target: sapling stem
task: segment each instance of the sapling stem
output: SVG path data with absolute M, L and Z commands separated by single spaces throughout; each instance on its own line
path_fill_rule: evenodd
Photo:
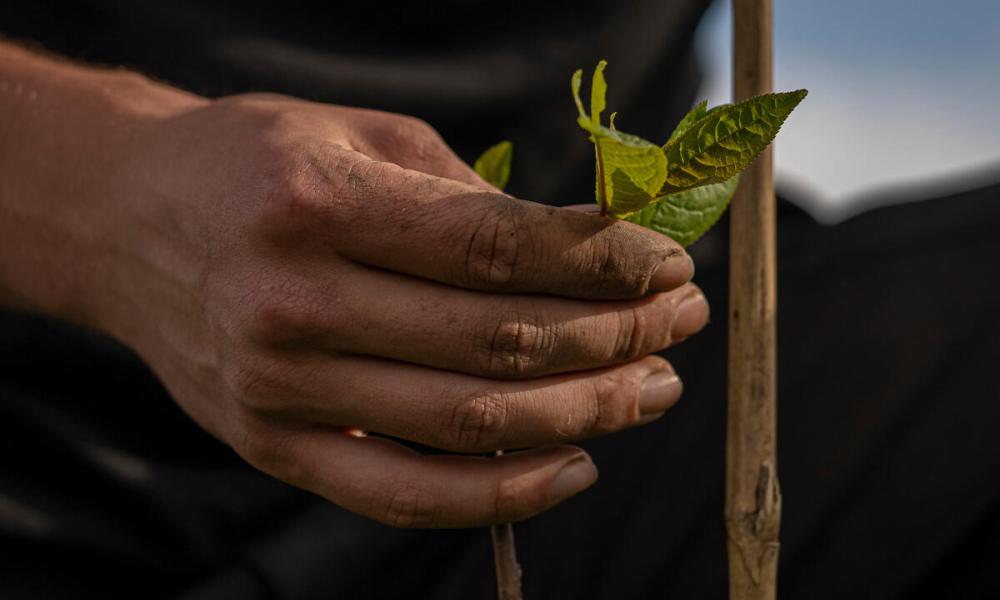
M 521 579 L 522 571 L 516 555 L 516 547 L 511 522 L 491 526 L 491 534 L 494 556 L 498 594 L 499 600 L 522 600 Z M 504 453 L 499 449 L 494 455 L 498 457 Z
M 599 144 L 595 144 L 596 167 L 597 175 L 597 181 L 601 183 L 597 187 L 597 192 L 600 209 L 600 217 L 607 217 L 608 206 L 607 193 L 605 185 L 605 177 L 603 159 L 601 153 L 601 148 Z
M 775 376 L 776 284 L 775 207 L 771 151 L 769 147 L 744 172 L 731 205 L 728 410 L 727 423 L 725 520 L 728 540 L 729 584 L 731 600 L 775 600 L 781 503 L 776 466 L 776 381 Z M 772 91 L 772 0 L 733 0 L 734 37 L 733 88 L 736 102 Z

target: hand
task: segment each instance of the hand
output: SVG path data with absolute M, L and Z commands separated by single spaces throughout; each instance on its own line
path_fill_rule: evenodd
M 631 224 L 517 200 L 491 189 L 451 152 L 430 126 L 409 117 L 251 94 L 205 104 L 138 129 L 131 154 L 106 185 L 116 207 L 116 236 L 100 325 L 138 350 L 190 416 L 257 468 L 361 514 L 395 526 L 460 527 L 523 519 L 546 509 L 592 484 L 597 472 L 583 450 L 560 443 L 609 433 L 655 420 L 679 398 L 680 384 L 667 362 L 651 354 L 698 331 L 707 320 L 707 303 L 690 280 L 694 267 L 682 248 L 667 238 Z M 542 447 L 493 459 L 471 456 L 424 456 L 386 438 L 358 436 L 360 429 L 453 451 L 479 454 L 505 448 Z

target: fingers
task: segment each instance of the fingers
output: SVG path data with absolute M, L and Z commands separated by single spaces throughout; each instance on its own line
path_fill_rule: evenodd
M 510 381 L 491 380 L 374 358 L 357 356 L 304 358 L 297 356 L 278 359 L 244 374 L 237 386 L 251 413 L 287 420 L 349 426 L 399 437 L 446 450 L 474 453 L 543 445 L 603 435 L 641 424 L 659 417 L 679 399 L 681 383 L 665 360 L 651 356 L 622 366 L 528 380 Z
M 428 528 L 469 527 L 522 520 L 549 508 L 589 486 L 596 480 L 597 472 L 587 455 L 578 448 L 559 446 L 509 454 L 496 458 L 423 456 L 391 441 L 369 437 L 357 437 L 327 428 L 314 428 L 295 430 L 258 429 L 238 451 L 253 465 L 280 479 L 318 494 L 349 510 L 392 526 Z
M 331 324 L 330 333 L 320 344 L 333 351 L 362 353 L 491 378 L 524 378 L 596 368 L 632 361 L 664 349 L 702 329 L 708 319 L 708 306 L 702 293 L 694 284 L 687 284 L 671 292 L 635 300 L 598 302 L 558 298 L 549 296 L 497 295 L 473 292 L 386 272 L 365 270 L 349 282 L 347 295 L 336 308 L 346 313 L 392 315 L 392 319 L 348 320 Z
M 630 223 L 532 203 L 384 163 L 363 158 L 343 156 L 342 148 L 339 157 L 331 157 L 325 180 L 347 182 L 333 191 L 327 185 L 310 201 L 297 203 L 296 210 L 307 204 L 310 210 L 297 210 L 301 227 L 318 231 L 340 254 L 358 262 L 476 290 L 553 294 L 568 297 L 613 299 L 636 298 L 650 292 L 666 292 L 687 282 L 693 274 L 693 264 L 681 246 L 665 236 Z
M 497 295 L 460 289 L 386 271 L 346 266 L 334 289 L 316 289 L 284 308 L 275 307 L 257 335 L 260 342 L 275 345 L 320 348 L 333 352 L 366 354 L 493 378 L 521 378 L 588 369 L 628 362 L 661 350 L 699 331 L 708 319 L 708 305 L 699 288 L 690 283 L 670 292 L 633 300 L 599 302 L 531 295 Z M 313 280 L 323 279 L 320 272 Z

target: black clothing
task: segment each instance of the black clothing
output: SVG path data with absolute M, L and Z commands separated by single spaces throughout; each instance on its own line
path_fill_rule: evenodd
M 663 141 L 693 102 L 700 73 L 691 47 L 696 25 L 711 0 L 591 0 L 522 3 L 497 10 L 494 3 L 464 0 L 417 2 L 398 0 L 353 3 L 303 2 L 278 4 L 270 1 L 178 0 L 170 2 L 132 2 L 124 0 L 65 1 L 0 3 L 0 35 L 37 42 L 56 53 L 95 62 L 129 67 L 209 97 L 252 91 L 278 92 L 326 102 L 385 110 L 418 116 L 430 122 L 463 158 L 470 161 L 501 138 L 516 144 L 517 162 L 509 191 L 521 197 L 566 204 L 588 202 L 593 198 L 591 150 L 582 142 L 569 89 L 570 74 L 579 67 L 589 73 L 600 58 L 609 60 L 609 104 L 620 112 L 619 124 Z
M 779 469 L 785 501 L 779 588 L 784 598 L 999 597 L 1000 583 L 985 574 L 1000 565 L 1000 384 L 990 368 L 1000 355 L 1000 291 L 991 259 L 1000 255 L 1000 187 L 989 187 L 947 198 L 875 211 L 834 227 L 822 227 L 788 204 L 779 219 Z M 186 599 L 397 598 L 469 599 L 494 597 L 492 563 L 487 531 L 398 531 L 376 524 L 254 471 L 188 419 L 134 354 L 107 338 L 43 317 L 0 312 L 0 598 L 181 598 Z M 179 2 L 165 6 L 93 1 L 0 7 L 0 28 L 11 37 L 28 37 L 72 56 L 133 66 L 196 91 L 213 95 L 262 89 L 416 114 L 436 125 L 466 158 L 503 136 L 518 145 L 514 192 L 533 199 L 574 202 L 593 193 L 588 148 L 576 130 L 567 88 L 570 71 L 609 57 L 612 101 L 636 131 L 665 134 L 690 102 L 697 74 L 688 46 L 703 2 L 617 2 L 593 16 L 588 3 L 504 10 L 504 23 L 477 3 L 443 2 L 433 14 L 422 5 L 389 3 L 383 14 L 317 5 L 310 11 L 252 1 L 231 12 L 220 2 Z M 695 247 L 699 282 L 714 306 L 713 321 L 702 333 L 666 353 L 685 380 L 685 397 L 664 419 L 648 426 L 584 444 L 602 473 L 595 488 L 516 528 L 528 599 L 633 598 L 723 598 L 726 587 L 723 492 L 727 248 L 724 223 Z M 622 40 L 637 40 L 618 22 L 601 29 L 604 18 L 628 20 L 651 36 L 638 58 L 622 56 Z M 380 75 L 359 80 L 359 68 L 375 64 Z M 686 82 L 673 95 L 661 86 L 670 80 Z

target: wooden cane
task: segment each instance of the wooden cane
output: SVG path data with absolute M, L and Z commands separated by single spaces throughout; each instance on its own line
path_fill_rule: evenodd
M 727 533 L 731 600 L 775 600 L 781 504 L 776 465 L 776 230 L 771 148 L 766 149 L 744 173 L 731 206 L 728 411 L 727 424 L 725 521 Z M 733 86 L 735 102 L 772 91 L 772 0 L 733 0 Z

